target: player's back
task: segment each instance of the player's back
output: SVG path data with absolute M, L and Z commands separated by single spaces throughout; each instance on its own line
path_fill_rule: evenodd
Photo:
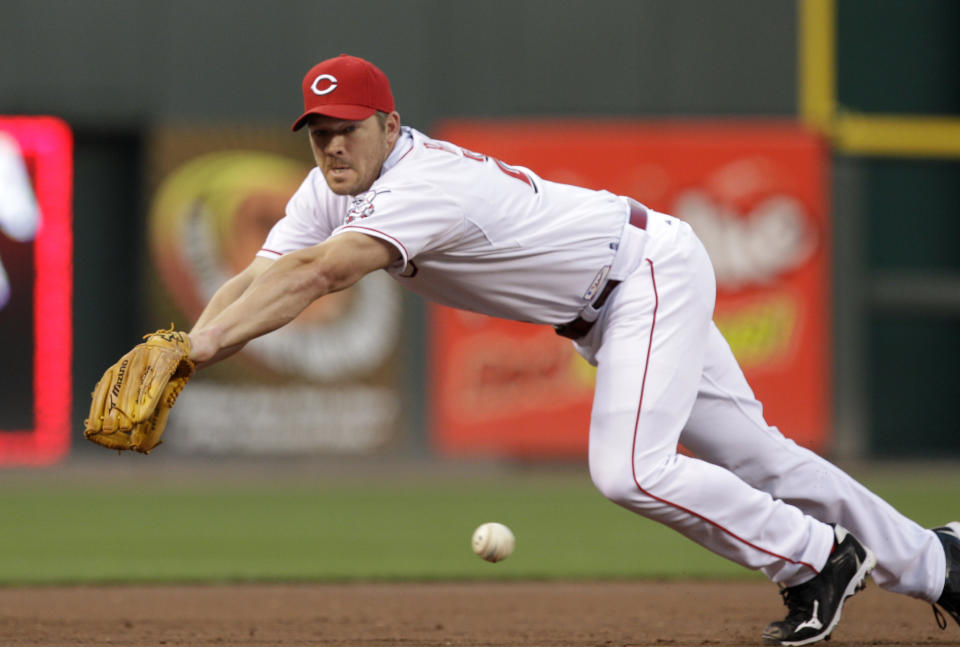
M 584 304 L 584 295 L 604 267 L 610 266 L 626 220 L 626 207 L 623 199 L 610 193 L 546 181 L 530 170 L 446 142 L 431 139 L 408 128 L 413 137 L 408 159 L 401 160 L 378 180 L 374 190 L 394 192 L 387 201 L 401 208 L 409 203 L 408 217 L 436 225 L 439 232 L 412 257 L 420 276 L 407 287 L 449 305 L 525 320 L 555 322 L 573 318 Z

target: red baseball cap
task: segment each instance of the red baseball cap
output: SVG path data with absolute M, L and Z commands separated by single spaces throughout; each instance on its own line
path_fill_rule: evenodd
M 370 62 L 357 57 L 342 54 L 337 57 L 320 62 L 308 71 L 302 82 L 304 113 L 293 123 L 292 130 L 297 131 L 305 124 L 310 115 L 322 115 L 345 120 L 363 120 L 378 111 L 389 113 L 394 111 L 395 105 L 389 82 L 385 74 Z

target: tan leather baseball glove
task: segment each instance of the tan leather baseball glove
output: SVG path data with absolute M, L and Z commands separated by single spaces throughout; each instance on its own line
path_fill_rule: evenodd
M 176 399 L 194 373 L 195 365 L 189 358 L 191 350 L 190 340 L 186 333 L 167 329 L 144 336 L 145 342 L 137 345 L 106 371 L 94 389 L 89 415 L 85 422 L 84 437 L 109 449 L 130 450 L 147 453 L 159 444 L 170 411 Z

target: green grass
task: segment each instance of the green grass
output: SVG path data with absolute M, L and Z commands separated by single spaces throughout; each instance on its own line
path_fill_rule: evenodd
M 215 484 L 208 480 L 175 485 L 128 478 L 92 485 L 90 479 L 74 483 L 35 479 L 3 484 L 0 494 L 0 584 L 157 581 L 288 580 L 592 578 L 727 578 L 760 576 L 719 558 L 665 528 L 627 512 L 601 498 L 585 475 L 555 476 L 516 475 L 478 478 L 354 479 L 340 485 L 330 480 Z M 939 473 L 881 474 L 864 480 L 897 507 L 924 525 L 938 524 L 960 515 L 951 503 L 960 500 L 960 477 Z M 503 563 L 487 564 L 471 553 L 470 535 L 478 524 L 491 519 L 508 524 L 517 536 L 517 552 Z

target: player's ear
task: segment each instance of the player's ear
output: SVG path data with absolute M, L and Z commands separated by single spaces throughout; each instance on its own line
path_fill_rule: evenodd
M 387 133 L 388 137 L 396 137 L 399 135 L 401 123 L 399 112 L 393 111 L 386 115 L 384 123 L 385 132 Z

